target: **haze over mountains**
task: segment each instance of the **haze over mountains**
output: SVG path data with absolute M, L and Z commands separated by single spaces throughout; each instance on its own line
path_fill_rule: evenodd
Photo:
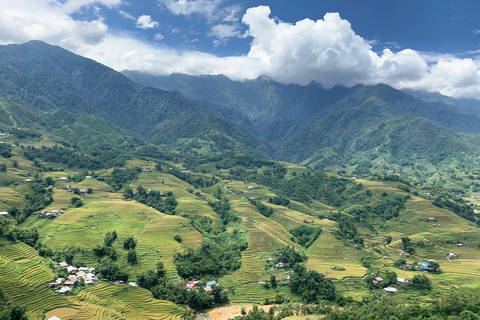
M 323 167 L 331 165 L 357 166 L 378 160 L 387 165 L 405 166 L 419 160 L 436 166 L 457 161 L 467 163 L 476 161 L 480 144 L 480 111 L 474 108 L 424 101 L 385 85 L 346 88 L 338 86 L 327 90 L 313 83 L 308 86 L 282 85 L 265 78 L 242 82 L 232 81 L 223 76 L 192 76 L 177 74 L 169 76 L 154 76 L 131 71 L 119 73 L 94 61 L 76 55 L 63 49 L 38 41 L 33 41 L 25 44 L 0 46 L 0 85 L 4 112 L 18 124 L 41 125 L 61 133 L 73 142 L 86 141 L 81 136 L 100 137 L 99 128 L 108 128 L 110 140 L 104 140 L 108 144 L 117 139 L 119 143 L 145 140 L 172 149 L 197 153 L 206 153 L 245 150 L 277 159 Z M 11 110 L 23 110 L 15 115 Z

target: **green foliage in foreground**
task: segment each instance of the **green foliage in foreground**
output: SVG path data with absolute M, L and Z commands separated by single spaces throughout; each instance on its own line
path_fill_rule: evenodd
M 462 320 L 479 319 L 480 315 L 480 293 L 474 290 L 458 289 L 447 294 L 435 295 L 434 300 L 430 303 L 423 305 L 417 303 L 411 304 L 405 304 L 395 297 L 385 296 L 375 298 L 370 301 L 367 300 L 360 304 L 353 304 L 343 310 L 335 310 L 326 316 L 324 320 L 339 320 L 343 319 L 360 320 L 383 319 L 409 320 L 414 319 L 449 320 Z
M 25 315 L 27 308 L 24 306 L 20 306 L 16 304 L 12 303 L 4 296 L 2 291 L 0 289 L 0 320 L 28 320 L 27 316 Z

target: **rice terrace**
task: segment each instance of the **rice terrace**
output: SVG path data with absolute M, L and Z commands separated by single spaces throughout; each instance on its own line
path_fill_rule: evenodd
M 478 47 L 480 4 L 472 0 L 424 2 L 300 1 L 165 0 L 143 1 L 101 0 L 4 0 L 0 2 L 0 320 L 147 320 L 467 320 L 480 319 L 480 63 Z

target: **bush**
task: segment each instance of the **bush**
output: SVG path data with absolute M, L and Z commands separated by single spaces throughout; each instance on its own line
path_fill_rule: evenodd
M 430 291 L 432 288 L 431 282 L 429 278 L 427 276 L 423 275 L 415 275 L 412 279 L 411 283 L 412 287 L 413 287 L 420 290 L 425 290 Z
M 83 206 L 83 201 L 78 197 L 72 197 L 71 200 L 72 205 L 75 209 L 76 208 Z

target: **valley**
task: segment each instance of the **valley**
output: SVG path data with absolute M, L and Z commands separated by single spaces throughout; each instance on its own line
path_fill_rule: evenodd
M 342 319 L 346 313 L 379 306 L 402 305 L 413 313 L 439 314 L 437 302 L 445 297 L 476 301 L 480 287 L 480 212 L 477 203 L 480 196 L 479 150 L 480 114 L 477 109 L 421 100 L 386 85 L 324 88 L 314 83 L 308 86 L 282 85 L 265 78 L 238 83 L 221 76 L 198 77 L 183 75 L 156 77 L 130 72 L 119 73 L 98 63 L 35 40 L 23 45 L 0 46 L 0 300 L 5 310 L 20 310 L 30 319 L 159 319 L 163 320 L 224 319 Z M 80 268 L 89 269 L 96 280 L 90 280 Z

